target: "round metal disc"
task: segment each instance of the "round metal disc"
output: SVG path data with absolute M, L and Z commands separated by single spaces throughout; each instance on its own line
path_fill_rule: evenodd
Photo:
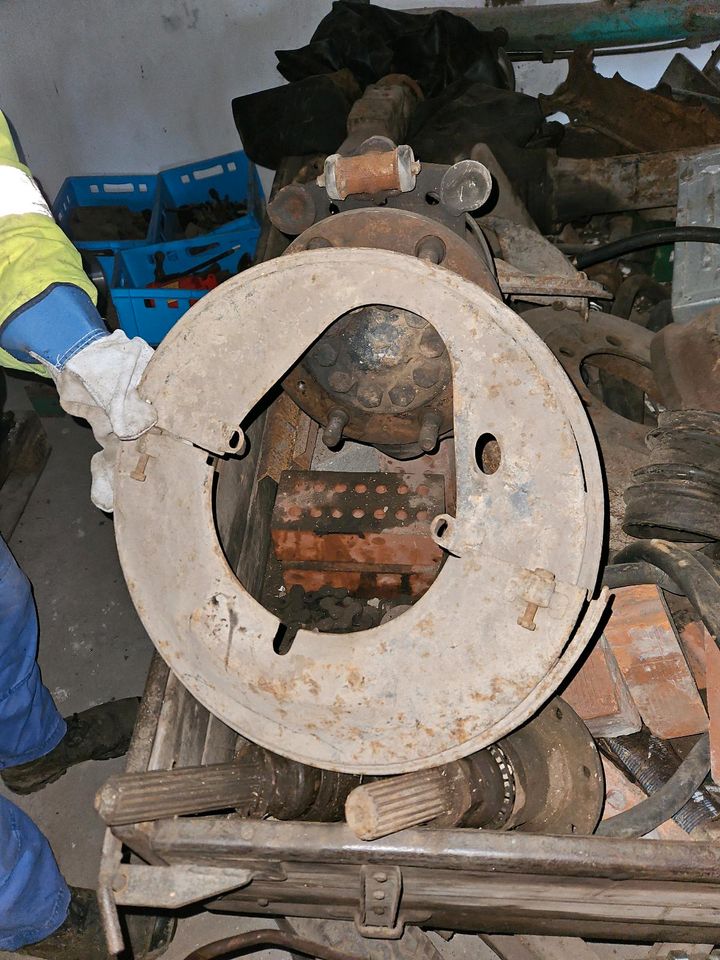
M 280 754 L 327 769 L 378 774 L 402 773 L 458 759 L 500 739 L 537 711 L 572 666 L 597 626 L 605 598 L 589 602 L 596 586 L 602 545 L 603 491 L 597 452 L 587 418 L 566 376 L 546 346 L 511 309 L 469 281 L 407 255 L 369 249 L 321 250 L 284 257 L 256 266 L 212 291 L 177 324 L 151 360 L 140 389 L 158 412 L 158 427 L 142 438 L 122 445 L 116 476 L 116 533 L 123 570 L 141 619 L 161 654 L 195 697 L 244 736 Z M 239 427 L 312 342 L 339 316 L 356 307 L 379 302 L 411 311 L 429 320 L 445 341 L 453 370 L 458 515 L 436 523 L 436 539 L 450 554 L 431 590 L 400 617 L 365 632 L 330 636 L 302 630 L 284 657 L 273 651 L 279 621 L 247 593 L 230 569 L 218 540 L 213 512 L 213 454 L 242 450 Z M 480 441 L 490 434 L 500 446 L 500 468 L 489 474 L 477 453 Z M 542 595 L 533 616 L 528 599 Z

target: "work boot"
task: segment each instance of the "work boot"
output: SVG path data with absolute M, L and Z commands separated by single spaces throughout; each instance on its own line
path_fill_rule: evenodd
M 103 760 L 121 756 L 126 753 L 130 743 L 139 704 L 139 698 L 127 698 L 98 705 L 66 718 L 67 732 L 58 745 L 43 757 L 1 770 L 0 775 L 8 789 L 17 794 L 28 794 L 39 790 L 58 779 L 72 766 L 90 760 Z
M 70 887 L 71 899 L 66 919 L 55 932 L 41 941 L 21 948 L 16 952 L 47 960 L 108 960 L 108 953 L 95 892 L 84 888 Z M 134 914 L 126 917 L 126 944 L 130 945 L 129 955 L 135 960 L 149 960 L 165 952 L 174 934 L 176 921 L 173 917 L 148 914 Z

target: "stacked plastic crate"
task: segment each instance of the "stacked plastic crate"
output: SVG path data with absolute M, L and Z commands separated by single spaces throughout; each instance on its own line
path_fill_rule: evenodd
M 200 162 L 162 170 L 158 175 L 130 176 L 69 177 L 63 184 L 53 207 L 56 219 L 84 256 L 86 263 L 98 265 L 111 298 L 110 312 L 128 336 L 140 336 L 156 346 L 180 317 L 221 279 L 236 274 L 252 262 L 260 231 L 262 191 L 257 173 L 243 152 L 234 152 Z M 120 221 L 132 223 L 132 234 L 145 234 L 131 239 L 113 237 L 114 231 L 102 229 L 103 207 L 110 217 L 119 207 L 131 212 Z M 98 239 L 92 239 L 93 225 L 99 220 Z

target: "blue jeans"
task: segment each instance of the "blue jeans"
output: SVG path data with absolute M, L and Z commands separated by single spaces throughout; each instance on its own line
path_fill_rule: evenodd
M 0 536 L 0 768 L 16 765 L 42 756 L 54 748 L 65 734 L 65 724 L 41 678 L 36 660 L 38 636 L 37 616 L 29 582 L 17 565 L 8 547 Z M 0 796 L 0 949 L 9 951 L 41 940 L 60 926 L 65 918 L 70 898 L 69 890 L 60 873 L 47 840 L 31 820 L 9 800 Z

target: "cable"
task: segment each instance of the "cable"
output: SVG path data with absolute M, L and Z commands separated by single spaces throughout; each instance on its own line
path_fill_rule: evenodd
M 597 835 L 616 838 L 628 838 L 644 836 L 673 816 L 689 801 L 705 779 L 710 769 L 710 743 L 708 734 L 703 734 L 676 771 L 659 790 L 627 811 L 601 822 L 596 831 Z
M 597 247 L 576 257 L 576 266 L 579 271 L 588 267 L 632 252 L 650 247 L 677 242 L 720 243 L 720 227 L 676 226 L 650 230 Z
M 682 761 L 672 744 L 652 734 L 646 726 L 636 733 L 612 737 L 598 738 L 598 746 L 602 753 L 648 796 L 655 794 L 676 772 Z M 688 802 L 673 815 L 674 821 L 689 834 L 708 821 L 720 816 L 720 805 L 704 786 L 699 786 Z
M 343 950 L 336 950 L 327 945 L 308 940 L 276 929 L 261 929 L 227 937 L 198 948 L 186 956 L 185 960 L 213 960 L 231 954 L 235 955 L 249 951 L 255 953 L 266 947 L 277 947 L 302 954 L 318 960 L 360 960 L 359 956 L 354 956 Z
M 671 542 L 653 539 L 645 541 L 638 541 L 621 550 L 615 558 L 616 563 L 648 562 L 663 571 L 683 592 L 717 644 L 720 633 L 720 583 L 715 575 L 712 563 L 707 557 L 697 555 Z

